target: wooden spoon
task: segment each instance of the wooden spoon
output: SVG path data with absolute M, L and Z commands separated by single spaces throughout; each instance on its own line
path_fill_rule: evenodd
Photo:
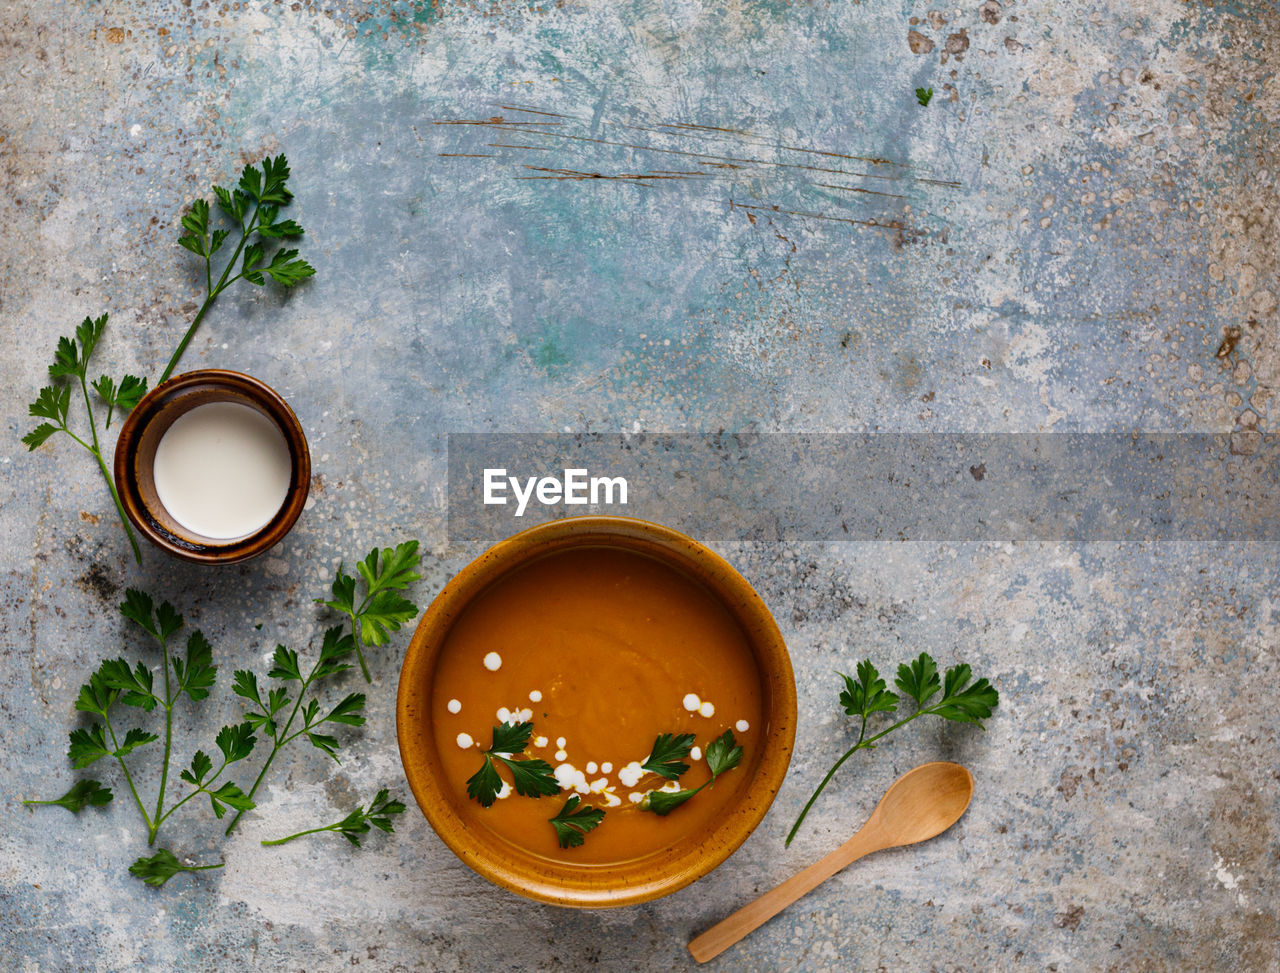
M 943 832 L 961 818 L 970 803 L 974 788 L 973 777 L 965 767 L 949 762 L 934 762 L 921 765 L 906 773 L 890 786 L 865 824 L 853 837 L 834 851 L 734 913 L 692 940 L 687 948 L 700 964 L 713 958 L 852 862 L 876 851 L 922 842 Z

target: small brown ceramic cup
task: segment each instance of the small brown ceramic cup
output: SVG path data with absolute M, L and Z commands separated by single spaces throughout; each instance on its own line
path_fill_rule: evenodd
M 292 409 L 276 391 L 253 377 L 232 371 L 216 369 L 202 369 L 175 376 L 147 393 L 125 419 L 117 442 L 114 461 L 114 479 L 123 507 L 130 521 L 149 541 L 168 553 L 188 561 L 210 564 L 232 564 L 257 556 L 277 544 L 294 525 L 308 497 L 311 469 L 309 449 L 301 426 Z M 178 418 L 196 407 L 217 402 L 230 402 L 250 407 L 273 422 L 284 436 L 291 462 L 291 476 L 285 499 L 276 514 L 258 530 L 236 539 L 207 538 L 178 523 L 165 508 L 157 493 L 153 470 L 157 447 L 166 432 Z

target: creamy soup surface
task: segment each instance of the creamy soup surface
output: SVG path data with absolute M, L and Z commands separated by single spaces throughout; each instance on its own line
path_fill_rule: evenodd
M 442 648 L 433 685 L 431 715 L 440 756 L 464 817 L 525 849 L 555 860 L 605 865 L 644 858 L 713 823 L 746 780 L 763 735 L 760 679 L 746 637 L 724 606 L 698 582 L 651 558 L 618 548 L 594 547 L 553 554 L 522 567 L 484 591 L 459 615 Z M 534 724 L 526 756 L 544 759 L 553 767 L 562 792 L 535 799 L 514 793 L 509 769 L 496 764 L 506 786 L 490 808 L 467 798 L 466 781 L 481 767 L 496 724 L 527 722 Z M 705 758 L 706 746 L 729 729 L 744 750 L 742 763 L 665 817 L 639 809 L 642 794 L 653 789 L 695 788 L 710 777 Z M 659 734 L 695 734 L 695 748 L 677 785 L 639 771 Z M 575 793 L 582 803 L 606 811 L 603 819 L 578 848 L 561 848 L 550 820 Z

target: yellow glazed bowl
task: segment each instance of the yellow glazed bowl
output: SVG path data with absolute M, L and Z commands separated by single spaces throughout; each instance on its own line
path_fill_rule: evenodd
M 582 517 L 555 521 L 527 530 L 495 545 L 464 569 L 438 595 L 422 617 L 406 653 L 398 688 L 397 733 L 404 770 L 416 800 L 439 837 L 462 861 L 495 884 L 533 899 L 562 906 L 594 908 L 635 904 L 667 895 L 702 877 L 728 858 L 763 819 L 784 779 L 793 748 L 796 719 L 796 694 L 791 661 L 776 623 L 758 594 L 725 560 L 691 538 L 664 527 L 631 518 Z M 437 740 L 430 718 L 437 662 L 452 626 L 473 599 L 497 581 L 534 560 L 584 546 L 614 548 L 648 556 L 696 581 L 726 608 L 745 636 L 759 672 L 764 723 L 760 746 L 746 756 L 739 770 L 751 778 L 712 826 L 677 839 L 669 847 L 633 861 L 603 866 L 559 862 L 528 852 L 483 827 L 470 823 L 459 811 L 468 799 L 463 787 L 446 780 L 438 748 L 453 739 Z

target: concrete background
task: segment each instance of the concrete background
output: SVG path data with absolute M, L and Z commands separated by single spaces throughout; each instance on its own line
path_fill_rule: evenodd
M 0 953 L 11 970 L 688 969 L 687 938 L 844 840 L 897 775 L 924 759 L 957 758 L 973 769 L 980 789 L 968 816 L 940 840 L 862 861 L 718 961 L 721 970 L 1280 969 L 1280 782 L 1276 755 L 1280 564 L 1274 544 L 718 544 L 772 606 L 793 653 L 801 702 L 796 759 L 774 808 L 740 853 L 702 882 L 650 905 L 606 913 L 555 910 L 498 891 L 454 859 L 412 807 L 394 834 L 354 851 L 335 836 L 264 850 L 258 840 L 338 816 L 385 784 L 407 796 L 394 741 L 393 700 L 404 634 L 374 653 L 369 725 L 350 735 L 341 767 L 312 751 L 286 760 L 230 842 L 203 808 L 167 823 L 163 841 L 182 855 L 227 866 L 150 890 L 124 871 L 146 846 L 119 780 L 114 805 L 79 815 L 20 806 L 20 798 L 59 795 L 74 777 L 64 754 L 76 689 L 103 656 L 141 650 L 113 608 L 130 585 L 170 599 L 213 640 L 221 690 L 178 720 L 178 754 L 189 753 L 240 712 L 228 690 L 232 668 L 259 668 L 277 640 L 302 650 L 326 622 L 314 609 L 338 561 L 413 536 L 427 549 L 420 605 L 476 552 L 447 542 L 445 434 L 466 431 L 1271 431 L 1280 372 L 1276 242 L 1277 11 L 1270 3 L 983 1 L 955 8 L 909 2 L 355 2 L 0 3 L 0 327 L 2 331 L 0 771 Z M 316 475 L 310 507 L 287 540 L 259 562 L 215 572 L 178 564 L 149 549 L 136 567 L 92 461 L 65 438 L 29 455 L 19 440 L 57 339 L 88 314 L 111 313 L 98 364 L 157 376 L 202 297 L 195 259 L 174 244 L 179 214 L 247 161 L 287 153 L 315 279 L 288 296 L 243 286 L 219 301 L 182 364 L 235 368 L 262 377 L 291 400 L 311 440 Z M 921 721 L 847 763 L 789 850 L 781 839 L 822 772 L 852 740 L 832 672 L 868 655 L 887 669 L 923 650 L 992 678 L 1002 703 L 987 732 Z

